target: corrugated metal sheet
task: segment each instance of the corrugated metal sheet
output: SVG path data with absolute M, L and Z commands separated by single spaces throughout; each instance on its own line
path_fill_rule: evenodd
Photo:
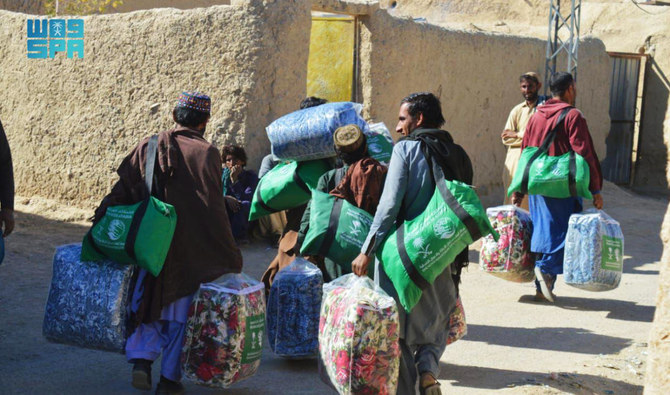
M 610 110 L 611 126 L 607 141 L 607 155 L 603 163 L 603 172 L 606 179 L 619 184 L 628 183 L 631 175 L 632 154 L 635 128 L 635 121 L 638 83 L 640 72 L 640 58 L 628 57 L 612 57 L 612 75 L 610 95 Z

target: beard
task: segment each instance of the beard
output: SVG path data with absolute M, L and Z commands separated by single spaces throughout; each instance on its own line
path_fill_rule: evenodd
M 531 94 L 532 93 L 530 93 L 524 96 L 525 100 L 530 102 L 534 102 L 537 101 L 538 97 L 538 93 L 537 91 Z

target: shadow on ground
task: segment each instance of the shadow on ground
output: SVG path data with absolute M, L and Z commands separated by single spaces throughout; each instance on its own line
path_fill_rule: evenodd
M 566 327 L 552 327 L 530 328 L 507 327 L 486 325 L 468 324 L 468 334 L 464 340 L 482 342 L 489 344 L 518 348 L 530 348 L 544 350 L 568 352 L 587 354 L 607 354 L 614 353 L 630 345 L 629 339 L 596 334 L 588 330 Z
M 535 372 L 510 370 L 457 365 L 440 362 L 441 372 L 438 379 L 450 381 L 452 386 L 493 390 L 526 386 L 551 387 L 566 393 L 577 394 L 642 394 L 642 387 L 620 381 L 587 374 L 557 373 L 554 380 L 547 375 Z
M 620 300 L 592 298 L 566 297 L 559 296 L 554 305 L 560 308 L 568 310 L 589 311 L 608 311 L 607 318 L 627 321 L 652 322 L 656 306 L 639 305 L 633 302 Z M 532 295 L 525 295 L 519 298 L 519 303 L 537 304 L 538 302 L 534 301 Z

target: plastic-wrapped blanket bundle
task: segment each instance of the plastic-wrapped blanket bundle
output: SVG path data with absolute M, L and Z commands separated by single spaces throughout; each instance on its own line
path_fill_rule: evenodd
M 590 291 L 606 291 L 616 288 L 620 283 L 623 267 L 624 237 L 619 223 L 604 212 L 594 209 L 590 209 L 578 214 L 573 214 L 570 218 L 566 237 L 564 259 L 564 279 L 567 284 L 582 289 Z
M 333 102 L 301 110 L 285 115 L 271 123 L 265 130 L 271 143 L 272 153 L 275 157 L 284 160 L 302 161 L 332 157 L 336 155 L 334 149 L 333 134 L 338 127 L 350 124 L 354 124 L 360 127 L 362 131 L 368 132 L 368 124 L 359 116 L 363 106 L 357 103 L 347 102 Z
M 83 347 L 123 353 L 128 333 L 128 317 L 126 309 L 130 300 L 130 291 L 133 271 L 133 267 L 116 263 L 108 260 L 99 262 L 80 262 L 81 244 L 71 244 L 58 247 L 53 258 L 53 274 L 43 322 L 43 334 L 50 341 L 75 345 Z
M 201 384 L 214 387 L 227 387 L 234 383 L 247 378 L 255 374 L 260 364 L 265 326 L 265 310 L 264 285 L 244 274 L 226 274 L 214 283 L 202 284 L 191 302 L 183 347 L 181 356 L 183 373 L 186 378 Z
M 318 332 L 323 282 L 323 276 L 321 270 L 305 259 L 298 257 L 288 266 L 279 271 L 272 284 L 268 300 L 267 315 L 267 326 L 268 336 L 272 350 L 280 356 L 297 358 L 312 357 L 318 355 Z
M 530 250 L 530 246 L 533 227 L 529 211 L 511 205 L 487 208 L 487 215 L 493 227 L 500 236 L 498 242 L 490 235 L 486 236 L 483 240 L 480 252 L 480 269 L 493 275 L 509 281 L 520 282 L 529 282 L 534 280 L 534 271 L 535 259 L 534 255 Z
M 324 292 L 319 329 L 319 354 L 330 382 L 340 394 L 395 394 L 398 380 L 400 351 L 399 347 L 398 312 L 394 300 L 372 282 L 369 278 L 348 274 L 324 285 Z

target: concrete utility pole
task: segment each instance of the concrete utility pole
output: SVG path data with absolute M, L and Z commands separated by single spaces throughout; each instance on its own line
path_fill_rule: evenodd
M 557 59 L 561 56 L 567 56 L 567 66 L 566 71 L 571 72 L 576 82 L 577 78 L 579 36 L 580 25 L 581 0 L 570 0 L 564 1 L 565 8 L 561 9 L 561 0 L 549 0 L 550 4 L 548 35 L 546 57 L 544 81 L 545 94 L 547 94 L 549 87 L 549 82 L 552 75 L 557 72 L 556 67 Z

